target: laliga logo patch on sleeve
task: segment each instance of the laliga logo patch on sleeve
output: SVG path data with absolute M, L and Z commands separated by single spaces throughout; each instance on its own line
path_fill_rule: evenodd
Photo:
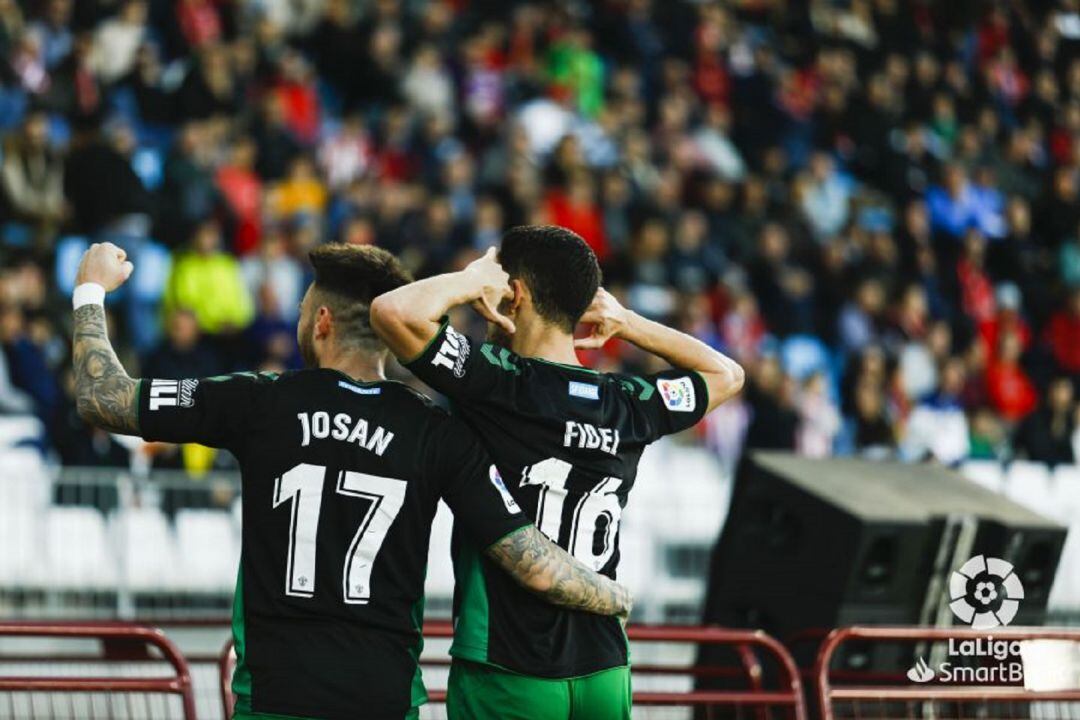
M 696 400 L 694 387 L 692 381 L 688 376 L 674 379 L 660 378 L 656 384 L 665 405 L 670 412 L 693 412 L 696 407 Z

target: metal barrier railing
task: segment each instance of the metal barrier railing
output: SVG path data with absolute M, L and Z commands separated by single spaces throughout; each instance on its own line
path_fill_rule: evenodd
M 976 718 L 1043 717 L 1080 718 L 1080 706 L 1071 705 L 1064 709 L 1054 706 L 1045 712 L 1034 711 L 1036 704 L 1059 703 L 1080 703 L 1080 681 L 1075 688 L 1039 690 L 1017 683 L 978 684 L 959 682 L 935 682 L 932 674 L 921 682 L 910 680 L 904 683 L 891 673 L 844 673 L 843 681 L 853 684 L 836 684 L 839 672 L 831 667 L 844 643 L 896 644 L 937 643 L 952 641 L 1013 641 L 1056 640 L 1080 643 L 1080 629 L 999 628 L 989 631 L 966 628 L 876 627 L 850 627 L 832 630 L 824 639 L 820 647 L 814 669 L 816 699 L 822 720 L 836 720 L 841 717 L 932 718 L 967 717 Z M 842 703 L 850 705 L 850 713 L 842 713 L 838 707 Z
M 195 704 L 190 671 L 187 663 L 174 644 L 158 628 L 122 623 L 57 623 L 16 622 L 0 624 L 0 637 L 27 638 L 97 639 L 107 645 L 120 645 L 123 649 L 122 662 L 166 662 L 175 670 L 172 676 L 134 677 L 118 677 L 99 674 L 76 677 L 44 676 L 0 676 L 0 692 L 15 693 L 77 693 L 162 694 L 179 696 L 184 720 L 196 720 Z M 155 648 L 162 656 L 156 658 L 149 649 Z M 108 663 L 108 657 L 98 659 Z
M 762 631 L 728 629 L 712 627 L 666 626 L 631 626 L 627 627 L 628 639 L 635 642 L 678 643 L 728 645 L 735 649 L 742 664 L 742 672 L 750 687 L 740 690 L 693 690 L 685 692 L 669 691 L 634 691 L 632 700 L 636 706 L 707 707 L 712 706 L 738 707 L 753 710 L 782 709 L 794 720 L 805 720 L 806 714 L 802 686 L 795 663 L 780 643 Z M 235 660 L 232 643 L 230 639 L 221 652 L 219 664 L 223 710 L 227 719 L 232 717 L 234 699 L 230 687 Z M 654 665 L 633 665 L 634 674 L 655 674 L 697 676 L 702 674 L 702 668 Z M 769 691 L 762 687 L 763 672 L 756 652 L 763 652 L 780 667 L 781 675 L 778 688 Z M 424 639 L 449 638 L 453 637 L 453 627 L 449 621 L 426 622 L 423 629 Z M 437 705 L 446 701 L 446 690 L 432 688 L 428 693 L 430 702 Z M 423 658 L 422 666 L 443 666 L 449 664 L 449 658 Z M 725 674 L 728 670 L 720 667 L 714 675 Z

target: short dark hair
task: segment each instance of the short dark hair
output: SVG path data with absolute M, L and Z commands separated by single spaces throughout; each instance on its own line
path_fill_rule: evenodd
M 498 260 L 511 278 L 521 279 L 531 291 L 535 307 L 540 316 L 570 333 L 593 300 L 601 281 L 601 272 L 595 253 L 579 235 L 563 227 L 547 225 L 513 227 L 503 236 Z
M 342 330 L 342 335 L 359 345 L 372 349 L 382 347 L 370 324 L 370 304 L 375 297 L 411 282 L 413 278 L 392 253 L 377 247 L 332 243 L 317 247 L 308 254 L 314 271 L 313 289 L 319 304 L 330 307 L 335 317 L 335 322 Z

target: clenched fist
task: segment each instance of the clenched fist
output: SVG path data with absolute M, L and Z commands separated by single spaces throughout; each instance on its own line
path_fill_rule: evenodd
M 76 277 L 76 286 L 85 283 L 95 283 L 104 287 L 107 292 L 113 291 L 125 282 L 133 272 L 133 264 L 126 260 L 126 251 L 109 242 L 92 244 L 84 254 L 81 260 Z

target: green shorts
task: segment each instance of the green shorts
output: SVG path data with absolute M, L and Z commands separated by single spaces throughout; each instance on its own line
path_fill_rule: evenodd
M 526 676 L 493 667 L 455 659 L 451 667 L 448 687 L 447 708 L 449 720 L 631 720 L 631 684 L 629 667 L 612 668 L 586 676 L 567 679 L 551 679 Z

